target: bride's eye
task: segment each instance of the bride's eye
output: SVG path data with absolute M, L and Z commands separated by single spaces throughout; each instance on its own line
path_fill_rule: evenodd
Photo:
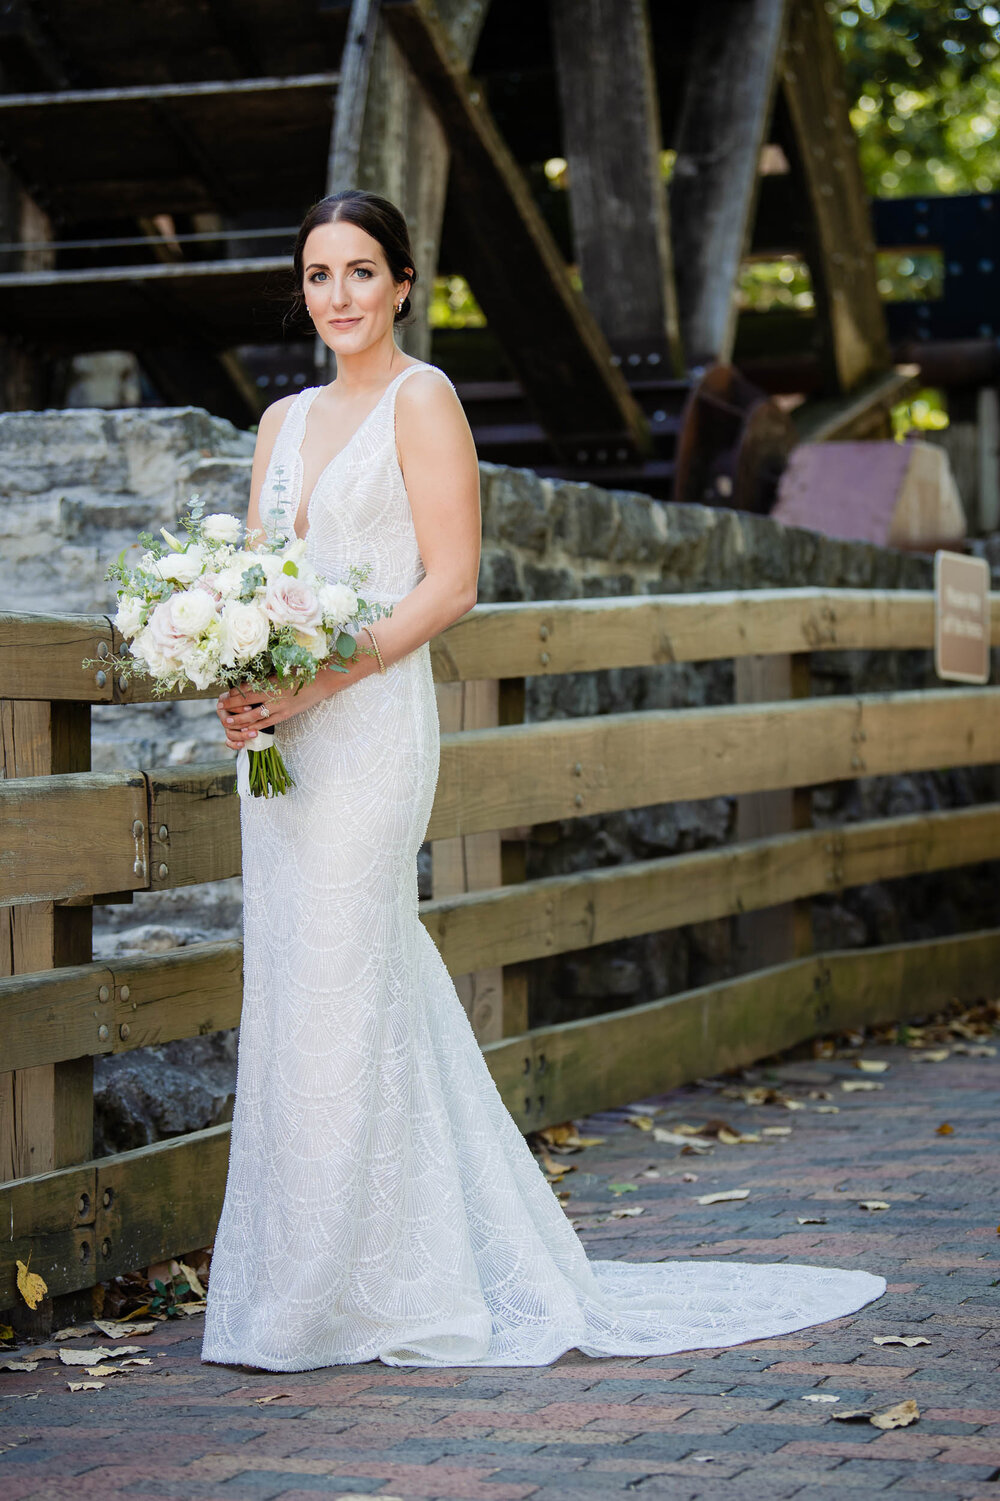
M 316 272 L 312 274 L 308 278 L 310 282 L 316 282 L 320 276 L 325 277 L 327 273 L 323 272 Z
M 366 279 L 370 279 L 373 274 L 369 268 L 359 267 L 354 269 L 356 269 L 356 273 L 363 273 Z

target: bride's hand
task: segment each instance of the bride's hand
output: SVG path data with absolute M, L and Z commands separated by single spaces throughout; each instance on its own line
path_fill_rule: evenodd
M 266 693 L 256 690 L 234 688 L 217 698 L 216 711 L 225 732 L 227 746 L 237 751 L 245 747 L 256 750 L 255 740 L 259 729 L 271 726 L 305 710 L 329 696 L 329 688 L 320 674 L 313 683 L 303 685 L 296 693 L 291 685 L 283 686 L 279 690 Z M 260 710 L 262 705 L 266 705 L 269 714 L 262 716 Z M 271 679 L 272 684 L 277 688 L 277 679 Z

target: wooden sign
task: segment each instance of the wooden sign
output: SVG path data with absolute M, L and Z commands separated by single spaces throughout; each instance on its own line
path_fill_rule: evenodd
M 990 670 L 990 574 L 987 560 L 981 558 L 939 549 L 935 553 L 935 671 L 940 678 L 979 683 L 988 682 Z

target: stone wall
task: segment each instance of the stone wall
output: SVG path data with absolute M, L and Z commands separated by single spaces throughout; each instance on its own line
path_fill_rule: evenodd
M 640 495 L 539 478 L 533 471 L 482 464 L 483 558 L 479 596 L 483 602 L 787 586 L 930 588 L 933 558 L 828 538 L 746 513 L 695 506 L 665 506 Z M 6 610 L 109 611 L 115 596 L 103 577 L 108 561 L 140 531 L 175 524 L 189 495 L 200 492 L 209 507 L 244 514 L 254 438 L 194 408 L 109 411 L 84 410 L 0 414 L 4 501 L 0 522 L 0 597 Z M 530 968 L 531 1023 L 535 1024 L 641 1002 L 740 972 L 742 964 L 732 920 L 719 920 L 537 963 Z M 234 1033 L 98 1060 L 99 1150 L 113 1150 L 227 1118 L 234 1074 Z M 812 904 L 817 948 L 866 945 L 992 925 L 998 921 L 996 861 L 991 866 L 862 887 Z M 524 851 L 529 878 L 726 844 L 734 837 L 735 799 L 722 797 L 536 827 Z M 733 663 L 724 661 L 527 680 L 525 718 L 535 721 L 584 714 L 729 703 L 733 701 Z M 136 896 L 135 904 L 95 910 L 95 955 L 150 951 L 240 933 L 239 880 Z M 190 763 L 227 755 L 211 701 L 94 708 L 94 769 Z M 982 801 L 1000 795 L 995 767 L 832 784 L 812 790 L 813 820 L 819 826 L 886 814 Z M 835 652 L 812 656 L 813 693 L 848 693 L 936 685 L 931 653 Z M 1000 537 L 975 543 L 1000 577 Z M 422 892 L 429 895 L 429 851 L 420 864 Z

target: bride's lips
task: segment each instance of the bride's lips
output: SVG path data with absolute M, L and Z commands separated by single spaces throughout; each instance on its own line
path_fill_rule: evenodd
M 331 327 L 343 329 L 350 327 L 360 321 L 359 317 L 350 319 L 334 319 L 328 321 Z

